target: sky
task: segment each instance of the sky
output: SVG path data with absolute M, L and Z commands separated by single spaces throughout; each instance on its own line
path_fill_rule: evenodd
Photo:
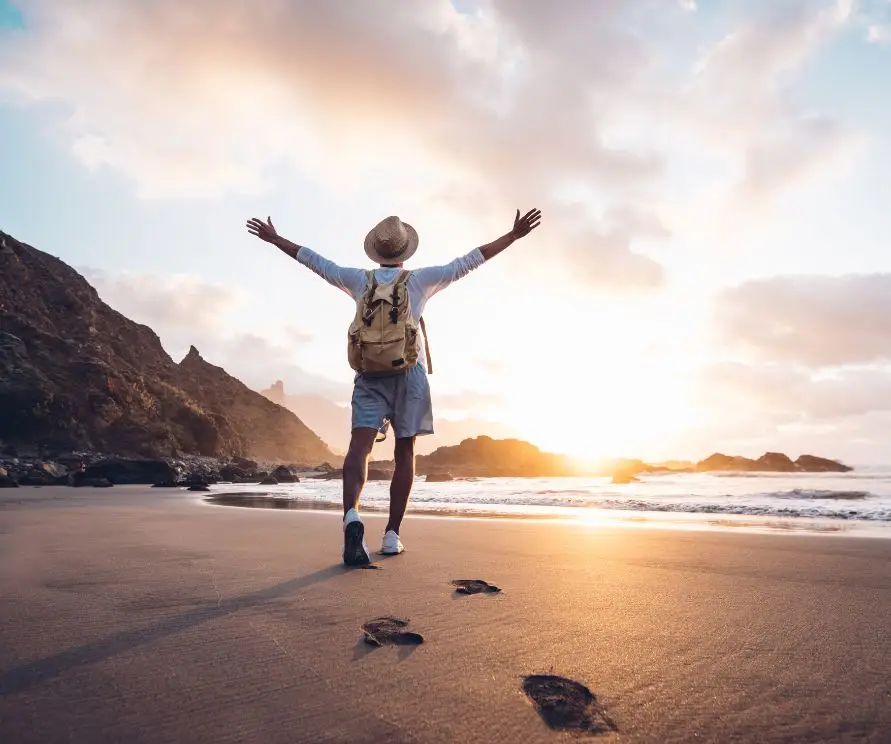
M 425 313 L 436 370 L 431 379 L 436 417 L 465 422 L 468 435 L 489 420 L 544 448 L 582 457 L 699 458 L 711 453 L 814 452 L 857 464 L 886 462 L 891 456 L 891 212 L 885 207 L 891 188 L 891 3 L 886 0 L 603 0 L 592 4 L 569 0 L 357 0 L 350 2 L 207 0 L 0 0 L 0 229 L 77 267 L 111 306 L 156 330 L 174 359 L 191 345 L 259 391 L 281 378 L 289 395 L 320 395 L 346 405 L 351 390 L 344 337 L 354 309 L 347 297 L 243 229 L 246 218 L 271 215 L 280 233 L 344 265 L 364 266 L 363 237 L 382 217 L 395 214 L 415 226 L 422 240 L 410 267 L 443 263 L 509 231 L 515 210 L 542 209 L 542 227 L 432 300 Z

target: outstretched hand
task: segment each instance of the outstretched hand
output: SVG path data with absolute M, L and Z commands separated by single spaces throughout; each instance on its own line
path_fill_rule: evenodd
M 538 209 L 533 209 L 528 212 L 521 218 L 519 208 L 515 215 L 514 225 L 511 233 L 514 238 L 518 239 L 526 236 L 534 229 L 539 226 L 541 219 L 541 211 Z
M 246 222 L 246 226 L 250 234 L 254 235 L 267 242 L 273 243 L 277 240 L 278 236 L 277 232 L 269 216 L 265 222 L 257 218 L 252 218 Z

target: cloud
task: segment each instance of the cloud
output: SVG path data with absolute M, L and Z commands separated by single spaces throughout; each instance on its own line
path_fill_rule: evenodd
M 704 135 L 713 138 L 737 160 L 738 178 L 729 195 L 737 207 L 758 206 L 774 197 L 785 188 L 842 157 L 852 155 L 861 141 L 859 135 L 831 116 L 804 108 L 795 102 L 793 83 L 821 47 L 846 27 L 852 16 L 852 0 L 835 0 L 827 3 L 808 0 L 760 5 L 743 25 L 706 49 L 696 65 L 697 76 L 687 96 L 696 115 L 706 127 Z
M 764 451 L 785 451 L 793 455 L 806 452 L 841 458 L 853 463 L 881 463 L 887 460 L 887 433 L 891 420 L 891 366 L 841 369 L 817 373 L 793 364 L 751 364 L 724 362 L 705 366 L 697 376 L 695 403 L 712 414 L 676 439 L 675 445 L 693 453 L 718 450 L 755 456 Z
M 647 219 L 611 224 L 601 218 L 604 208 L 658 214 L 671 167 L 688 168 L 683 148 L 726 155 L 736 184 L 727 194 L 733 206 L 760 203 L 851 152 L 855 134 L 834 117 L 794 106 L 791 83 L 823 44 L 844 28 L 852 11 L 849 0 L 797 0 L 750 9 L 734 30 L 706 48 L 688 77 L 674 78 L 665 73 L 665 53 L 684 59 L 695 49 L 659 48 L 671 42 L 646 31 L 678 6 L 645 2 L 553 0 L 544 13 L 536 0 L 407 3 L 392 0 L 321 3 L 310 0 L 257 4 L 241 0 L 156 0 L 151 3 L 114 4 L 98 0 L 29 0 L 23 6 L 28 32 L 0 36 L 0 90 L 12 91 L 23 103 L 63 103 L 64 129 L 78 158 L 89 168 L 114 168 L 129 177 L 144 198 L 214 197 L 233 192 L 257 194 L 268 186 L 269 173 L 282 162 L 329 186 L 394 175 L 398 163 L 404 181 L 432 182 L 428 189 L 483 195 L 487 210 L 511 212 L 518 196 L 543 208 L 547 227 L 535 236 L 542 249 L 569 267 L 572 278 L 605 287 L 652 289 L 663 284 L 664 267 L 645 250 L 670 236 Z M 592 209 L 580 218 L 572 217 L 580 192 Z M 685 0 L 679 6 L 692 11 L 696 3 Z
M 535 2 L 481 2 L 475 12 L 458 12 L 448 0 L 409 4 L 388 0 L 341 3 L 294 2 L 257 5 L 240 0 L 198 0 L 185 6 L 174 0 L 115 5 L 95 0 L 32 0 L 24 7 L 29 31 L 0 43 L 0 85 L 27 103 L 63 102 L 71 113 L 64 125 L 76 155 L 90 168 L 113 167 L 131 178 L 143 198 L 216 196 L 233 191 L 255 193 L 263 189 L 271 167 L 283 160 L 311 176 L 331 182 L 406 163 L 490 194 L 495 202 L 507 204 L 517 192 L 531 194 L 546 213 L 561 201 L 553 193 L 563 185 L 581 181 L 610 198 L 659 179 L 665 159 L 643 143 L 609 144 L 603 134 L 610 112 L 624 104 L 649 62 L 642 41 L 622 25 L 625 4 L 613 1 L 599 3 L 553 2 L 544 14 Z M 590 243 L 608 251 L 612 282 L 651 285 L 657 272 L 651 262 L 624 256 L 636 235 L 631 225 L 620 238 L 593 235 Z
M 723 291 L 716 300 L 715 313 L 717 331 L 724 341 L 755 359 L 794 362 L 814 367 L 881 362 L 891 360 L 891 274 L 853 274 L 838 276 L 782 276 L 752 280 Z
M 891 368 L 886 366 L 834 370 L 830 373 L 815 374 L 809 370 L 790 364 L 749 364 L 724 362 L 707 366 L 702 370 L 700 390 L 703 404 L 739 411 L 755 412 L 766 421 L 776 424 L 785 424 L 796 421 L 833 422 L 843 418 L 863 416 L 872 412 L 891 411 Z
M 267 387 L 272 379 L 283 380 L 286 390 L 296 395 L 316 395 L 325 397 L 340 405 L 349 403 L 352 393 L 351 374 L 349 370 L 337 370 L 342 373 L 335 378 L 310 372 L 295 361 L 295 349 L 292 344 L 279 342 L 264 335 L 248 332 L 221 337 L 207 338 L 199 348 L 205 359 L 224 368 L 254 390 L 261 390 Z
M 646 289 L 658 287 L 664 282 L 665 274 L 663 266 L 648 256 L 632 249 L 635 240 L 669 237 L 670 233 L 655 215 L 628 204 L 610 207 L 600 220 L 593 220 L 580 208 L 558 210 L 558 230 L 563 253 L 570 259 L 564 264 L 588 283 L 593 285 L 629 287 Z
M 105 302 L 136 321 L 150 326 L 160 335 L 178 337 L 184 334 L 198 334 L 219 333 L 225 326 L 226 316 L 246 302 L 246 296 L 238 289 L 186 275 L 162 276 L 150 273 L 139 274 L 129 273 L 109 274 L 103 270 L 86 267 L 78 269 L 96 289 Z
M 678 0 L 678 4 L 681 9 L 686 12 L 695 12 L 697 9 L 697 5 L 696 0 Z
M 891 43 L 891 25 L 885 24 L 877 24 L 870 24 L 867 29 L 867 39 L 870 43 L 877 44 L 886 44 Z

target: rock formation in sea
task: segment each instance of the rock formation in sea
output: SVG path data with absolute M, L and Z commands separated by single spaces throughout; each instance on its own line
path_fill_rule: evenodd
M 428 456 L 418 456 L 416 467 L 418 473 L 427 475 L 445 473 L 467 477 L 545 477 L 578 474 L 578 470 L 573 464 L 571 458 L 561 455 L 544 452 L 531 443 L 516 439 L 495 440 L 485 435 L 471 439 L 466 439 L 457 445 L 441 447 Z
M 852 468 L 838 461 L 806 454 L 801 456 L 794 461 L 784 453 L 768 452 L 756 459 L 737 456 L 730 456 L 720 453 L 716 453 L 697 463 L 694 469 L 698 472 L 785 472 L 789 473 L 802 472 L 850 472 Z
M 607 461 L 596 467 L 583 469 L 566 456 L 543 452 L 530 443 L 515 439 L 497 440 L 486 437 L 465 440 L 457 446 L 439 448 L 430 455 L 417 457 L 417 473 L 429 475 L 449 474 L 460 477 L 543 477 L 581 475 L 611 477 L 616 484 L 634 483 L 638 476 L 665 473 L 714 472 L 848 472 L 852 468 L 837 461 L 811 455 L 803 455 L 794 461 L 784 453 L 769 452 L 756 459 L 717 453 L 697 463 L 674 461 L 650 464 L 638 459 L 620 459 Z M 393 467 L 391 462 L 372 463 L 379 467 Z

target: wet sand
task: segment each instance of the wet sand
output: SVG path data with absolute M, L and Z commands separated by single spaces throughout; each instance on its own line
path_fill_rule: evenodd
M 891 740 L 891 541 L 831 535 L 782 535 L 625 529 L 544 522 L 408 518 L 404 526 L 405 555 L 379 559 L 380 570 L 345 570 L 338 561 L 339 519 L 335 513 L 209 507 L 197 493 L 119 487 L 109 490 L 26 488 L 0 493 L 0 742 L 36 742 L 558 742 L 566 736 L 550 729 L 524 690 L 526 675 L 561 675 L 586 685 L 611 730 L 590 740 L 644 742 L 794 742 Z M 403 618 L 424 643 L 371 645 L 364 639 L 363 624 L 386 617 Z M 461 595 L 451 581 L 482 578 L 503 591 Z M 376 548 L 385 520 L 367 515 L 369 544 Z

